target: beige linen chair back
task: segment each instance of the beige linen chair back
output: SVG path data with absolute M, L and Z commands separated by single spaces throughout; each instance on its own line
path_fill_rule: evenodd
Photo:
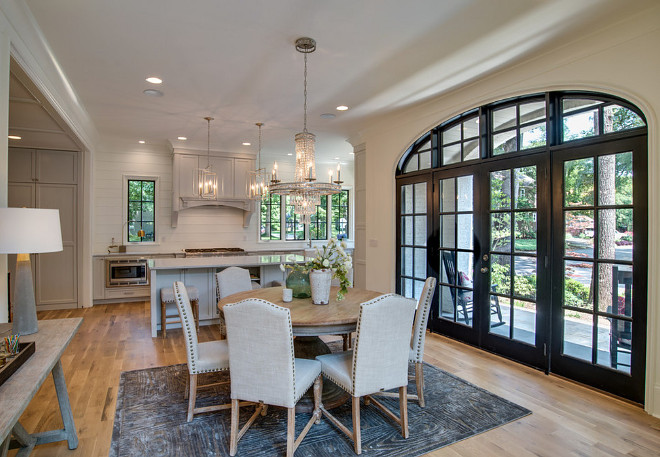
M 229 347 L 231 382 L 231 398 L 285 407 L 293 408 L 298 398 L 295 391 L 294 354 L 290 310 L 259 299 L 247 299 L 240 302 L 226 305 L 223 309 L 227 327 L 227 339 Z
M 418 363 L 422 362 L 423 357 L 426 329 L 430 311 L 431 302 L 435 291 L 436 280 L 433 276 L 426 279 L 418 302 L 417 311 L 415 317 L 411 342 L 411 352 L 410 361 Z
M 186 346 L 189 373 L 194 374 L 198 373 L 197 367 L 197 363 L 199 355 L 198 340 L 195 325 L 195 321 L 187 291 L 183 282 L 177 280 L 174 284 L 174 289 L 175 299 L 181 320 L 182 327 Z
M 252 285 L 249 272 L 247 269 L 236 267 L 230 267 L 216 273 L 216 286 L 218 299 L 221 299 L 229 295 L 240 292 L 247 291 L 252 289 Z
M 387 294 L 362 304 L 357 325 L 356 345 L 353 353 L 352 396 L 358 397 L 380 391 L 408 385 L 408 363 L 410 347 L 411 332 L 416 301 L 394 294 Z

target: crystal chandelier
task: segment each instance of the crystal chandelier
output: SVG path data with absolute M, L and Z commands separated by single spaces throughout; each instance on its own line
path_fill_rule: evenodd
M 261 167 L 261 162 L 260 158 L 261 154 L 262 136 L 262 129 L 263 123 L 256 123 L 259 129 L 259 143 L 257 157 L 257 169 L 252 171 L 248 171 L 247 176 L 247 194 L 249 199 L 254 200 L 260 200 L 267 197 L 269 189 L 268 186 L 269 177 L 266 169 Z
M 203 199 L 216 199 L 217 195 L 217 174 L 213 172 L 210 163 L 210 122 L 215 119 L 211 117 L 207 117 L 203 118 L 207 121 L 207 164 L 205 168 L 198 168 L 193 171 L 193 193 Z
M 310 216 L 316 212 L 316 207 L 320 202 L 320 196 L 341 193 L 341 182 L 338 177 L 337 181 L 331 181 L 327 183 L 316 182 L 315 149 L 315 135 L 307 131 L 307 54 L 314 52 L 316 48 L 316 41 L 310 38 L 304 37 L 296 40 L 296 50 L 304 54 L 304 127 L 302 132 L 295 135 L 295 148 L 296 156 L 294 182 L 280 182 L 277 175 L 277 166 L 274 167 L 269 191 L 274 194 L 289 196 L 294 207 L 294 213 L 301 216 L 304 223 L 308 222 Z

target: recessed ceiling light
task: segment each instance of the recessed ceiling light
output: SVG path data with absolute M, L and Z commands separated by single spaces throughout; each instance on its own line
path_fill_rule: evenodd
M 176 137 L 178 138 L 176 139 L 180 140 L 184 141 L 187 140 L 187 137 L 183 136 Z
M 149 96 L 160 97 L 164 95 L 162 91 L 155 89 L 147 89 L 143 91 L 144 94 Z
M 139 140 L 138 143 L 141 144 L 145 144 L 146 143 L 145 140 Z
M 339 160 L 339 157 L 335 157 L 334 160 Z
M 8 135 L 8 139 L 17 140 L 21 140 L 22 138 L 21 136 L 15 135 Z
M 249 142 L 243 142 L 242 145 L 246 146 L 250 146 L 252 144 Z
M 146 81 L 153 84 L 161 84 L 163 80 L 157 77 L 148 77 L 147 79 L 146 77 Z
M 351 151 L 352 152 L 349 152 L 350 155 L 354 155 L 355 153 Z
M 332 113 L 324 113 L 320 115 L 321 118 L 326 119 L 332 119 L 336 117 L 336 115 Z
M 292 156 L 294 154 L 292 153 L 287 153 L 288 156 Z
M 341 106 L 337 106 L 336 109 L 340 111 L 345 111 L 349 109 L 348 106 L 344 105 L 339 105 Z

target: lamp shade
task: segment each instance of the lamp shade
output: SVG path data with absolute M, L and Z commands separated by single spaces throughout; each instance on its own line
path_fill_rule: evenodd
M 63 251 L 59 213 L 58 209 L 10 208 L 0 208 L 0 254 L 25 254 Z

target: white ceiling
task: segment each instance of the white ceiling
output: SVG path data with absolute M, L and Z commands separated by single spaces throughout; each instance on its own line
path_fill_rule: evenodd
M 257 122 L 263 122 L 263 160 L 283 159 L 293 148 L 293 136 L 303 128 L 303 56 L 294 49 L 297 37 L 309 36 L 317 40 L 317 51 L 308 56 L 308 130 L 317 135 L 317 161 L 351 160 L 348 139 L 357 135 L 371 119 L 448 91 L 531 54 L 578 37 L 605 22 L 652 4 L 656 0 L 465 0 L 189 0 L 25 0 L 67 77 L 103 137 L 163 144 L 169 141 L 176 147 L 206 149 L 206 116 L 213 116 L 211 146 L 213 150 L 257 152 Z M 147 97 L 142 90 L 155 87 L 144 80 L 148 76 L 162 77 L 163 98 Z M 344 113 L 334 110 L 341 103 L 352 108 Z M 336 113 L 336 119 L 320 119 L 322 113 Z M 185 143 L 176 139 L 180 135 L 190 138 Z M 252 147 L 241 146 L 242 141 L 252 141 Z

